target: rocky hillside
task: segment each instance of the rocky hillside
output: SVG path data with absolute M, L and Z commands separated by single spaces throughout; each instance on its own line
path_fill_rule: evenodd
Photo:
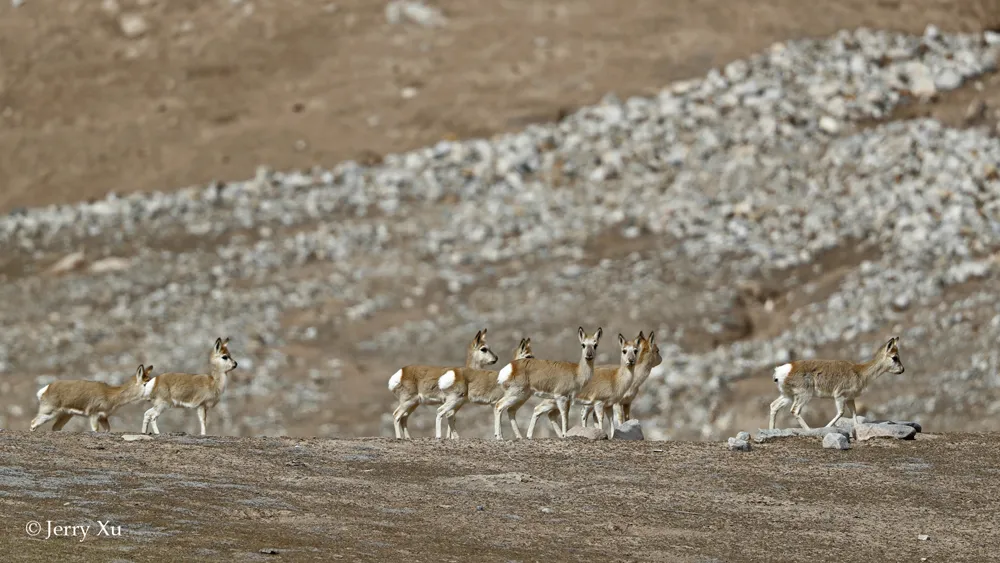
M 874 416 L 917 419 L 930 431 L 1000 429 L 1000 384 L 995 343 L 1000 335 L 1000 300 L 994 292 L 1000 235 L 1000 152 L 993 108 L 974 94 L 994 91 L 1000 34 L 944 34 L 931 27 L 921 37 L 858 28 L 828 38 L 787 41 L 692 80 L 667 85 L 655 97 L 605 98 L 558 121 L 487 139 L 448 141 L 365 164 L 351 161 L 304 171 L 258 170 L 254 179 L 20 211 L 0 219 L 0 310 L 3 413 L 0 426 L 24 428 L 33 414 L 36 388 L 61 376 L 121 380 L 142 361 L 163 370 L 200 370 L 216 336 L 230 336 L 240 373 L 211 424 L 224 434 L 391 435 L 391 398 L 384 383 L 400 363 L 461 363 L 466 342 L 483 326 L 489 327 L 489 342 L 505 362 L 522 336 L 531 336 L 538 357 L 575 359 L 577 326 L 611 335 L 655 331 L 665 359 L 652 376 L 636 408 L 650 438 L 713 438 L 765 423 L 766 405 L 775 395 L 767 371 L 788 359 L 835 355 L 862 360 L 890 336 L 898 335 L 906 374 L 881 379 L 858 407 Z M 955 92 L 974 92 L 961 128 L 924 118 L 898 119 L 901 112 Z M 489 436 L 488 412 L 470 405 L 460 417 L 466 436 Z M 159 419 L 165 431 L 194 429 L 194 413 L 169 412 Z M 809 419 L 827 420 L 833 402 L 814 401 Z M 119 415 L 119 426 L 137 427 L 141 406 Z M 410 429 L 427 433 L 432 418 L 415 414 Z M 601 361 L 615 360 L 606 343 Z

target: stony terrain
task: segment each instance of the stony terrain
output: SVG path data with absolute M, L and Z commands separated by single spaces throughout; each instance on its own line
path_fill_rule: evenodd
M 1000 333 L 1000 303 L 994 295 L 995 255 L 1000 237 L 995 110 L 973 100 L 967 128 L 954 128 L 932 119 L 888 120 L 900 106 L 946 96 L 956 88 L 993 89 L 1000 39 L 995 33 L 948 34 L 930 26 L 922 36 L 860 29 L 825 38 L 789 40 L 690 80 L 670 84 L 653 97 L 605 98 L 560 120 L 487 139 L 444 141 L 366 165 L 351 161 L 301 172 L 259 171 L 249 180 L 21 210 L 0 219 L 4 283 L 0 291 L 6 428 L 24 428 L 34 412 L 33 390 L 57 377 L 88 375 L 116 381 L 142 361 L 164 370 L 200 370 L 216 335 L 229 335 L 241 369 L 211 425 L 222 434 L 344 436 L 389 434 L 387 376 L 405 362 L 461 362 L 465 344 L 480 326 L 490 327 L 490 343 L 506 360 L 520 336 L 531 336 L 538 356 L 575 358 L 575 328 L 603 326 L 608 334 L 656 331 L 665 359 L 648 384 L 637 409 L 650 438 L 715 438 L 762 423 L 773 389 L 768 370 L 787 359 L 836 354 L 862 360 L 891 335 L 899 335 L 906 375 L 880 380 L 862 403 L 867 414 L 919 420 L 934 430 L 996 430 L 1000 398 L 994 343 Z M 488 436 L 487 410 L 470 406 L 462 413 L 467 436 Z M 194 413 L 170 412 L 161 419 L 169 430 L 194 429 Z M 123 410 L 120 425 L 135 427 L 143 406 Z M 833 405 L 814 402 L 812 417 L 824 421 Z M 416 414 L 413 428 L 425 428 L 431 417 Z
M 259 438 L 168 436 L 128 443 L 119 435 L 0 432 L 0 454 L 16 461 L 0 467 L 0 502 L 5 518 L 0 548 L 25 560 L 160 562 L 181 560 L 218 561 L 631 561 L 675 562 L 842 561 L 847 550 L 860 561 L 989 561 L 999 540 L 997 488 L 982 485 L 998 478 L 998 434 L 919 434 L 916 440 L 864 442 L 847 451 L 823 450 L 817 440 L 793 439 L 756 445 L 751 452 L 731 452 L 718 442 L 589 442 L 548 440 L 515 442 L 354 439 Z M 56 526 L 91 526 L 88 535 L 47 537 L 49 520 Z M 99 536 L 99 521 L 120 531 L 120 536 Z M 32 520 L 42 526 L 33 540 L 26 531 Z

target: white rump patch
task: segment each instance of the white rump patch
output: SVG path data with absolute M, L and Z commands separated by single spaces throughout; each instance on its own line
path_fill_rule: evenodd
M 403 374 L 402 367 L 390 377 L 388 384 L 388 390 L 392 391 L 399 387 L 401 383 Z
M 50 385 L 45 385 L 44 387 L 40 389 L 37 393 L 37 397 L 39 401 L 43 398 L 42 397 L 48 389 Z
M 157 381 L 155 377 L 147 382 L 143 386 L 143 391 L 142 398 L 146 399 L 150 398 Z
M 442 390 L 449 389 L 455 382 L 456 378 L 456 374 L 453 369 L 448 371 L 438 378 L 438 387 Z
M 787 363 L 782 365 L 775 368 L 773 374 L 774 381 L 778 384 L 779 388 L 782 386 L 785 380 L 791 372 L 792 368 L 792 364 Z
M 498 375 L 498 383 L 502 384 L 509 380 L 512 374 L 513 370 L 512 364 L 508 363 L 505 367 L 501 369 Z

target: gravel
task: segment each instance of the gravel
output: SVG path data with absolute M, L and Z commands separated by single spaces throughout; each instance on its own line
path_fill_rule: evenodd
M 890 399 L 870 406 L 878 416 L 929 421 L 941 429 L 962 427 L 969 406 L 1000 413 L 1000 378 L 993 344 L 1000 335 L 1000 303 L 991 288 L 1000 240 L 1000 145 L 987 129 L 950 129 L 931 119 L 881 123 L 902 100 L 939 95 L 996 69 L 996 35 L 954 35 L 932 30 L 920 37 L 858 28 L 826 39 L 791 40 L 692 80 L 671 84 L 654 97 L 620 99 L 612 94 L 560 121 L 486 139 L 441 143 L 407 153 L 387 155 L 378 167 L 343 161 L 330 169 L 279 172 L 261 168 L 251 180 L 18 211 L 0 219 L 0 242 L 7 251 L 8 280 L 0 286 L 0 372 L 17 375 L 0 390 L 23 392 L 69 373 L 117 381 L 144 360 L 171 370 L 200 370 L 214 337 L 227 336 L 250 380 L 227 390 L 220 433 L 273 434 L 320 412 L 337 390 L 341 366 L 355 357 L 374 358 L 379 371 L 416 360 L 461 361 L 470 334 L 487 325 L 497 347 L 530 334 L 538 355 L 576 358 L 570 333 L 579 325 L 634 326 L 656 331 L 663 358 L 634 404 L 647 438 L 721 438 L 735 425 L 734 387 L 781 362 L 832 349 L 855 360 L 866 357 L 892 332 L 898 332 L 909 381 L 928 383 L 927 393 L 903 386 Z M 738 281 L 775 277 L 781 294 L 804 303 L 786 312 L 787 319 L 751 339 L 733 337 L 744 325 Z M 842 262 L 836 284 L 814 282 L 825 255 L 843 248 L 858 249 L 859 258 Z M 323 353 L 308 366 L 286 348 L 312 342 Z M 906 363 L 948 357 L 949 362 L 931 375 Z M 264 410 L 233 406 L 277 395 L 282 402 Z M 288 380 L 286 373 L 312 368 L 314 376 Z M 44 272 L 62 258 L 59 275 Z

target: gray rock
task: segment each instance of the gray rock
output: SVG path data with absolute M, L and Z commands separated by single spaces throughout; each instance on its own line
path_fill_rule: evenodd
M 938 90 L 952 90 L 961 86 L 963 82 L 963 77 L 957 70 L 951 69 L 945 69 L 935 77 L 934 82 L 935 85 Z
M 919 423 L 912 421 L 904 421 L 882 420 L 877 421 L 870 421 L 871 424 L 889 424 L 902 425 L 911 427 L 915 429 L 917 433 L 922 433 L 922 427 Z
M 626 420 L 622 425 L 615 424 L 613 428 L 612 438 L 618 440 L 644 440 L 643 432 L 639 421 L 635 419 Z
M 752 448 L 750 442 L 732 437 L 728 438 L 728 448 L 732 451 L 744 451 L 749 452 Z
M 866 441 L 875 438 L 883 437 L 908 440 L 914 438 L 917 432 L 916 428 L 906 425 L 887 423 L 880 423 L 876 424 L 868 423 L 860 424 L 854 429 L 857 441 Z
M 120 437 L 125 441 L 153 440 L 153 436 L 142 434 L 124 434 Z
M 759 443 L 763 443 L 783 438 L 794 437 L 824 437 L 830 433 L 838 433 L 848 437 L 852 434 L 850 430 L 837 427 L 822 427 L 818 428 L 807 429 L 799 428 L 771 429 L 758 429 L 757 433 L 754 440 Z
M 822 447 L 828 449 L 834 449 L 845 450 L 850 448 L 849 440 L 848 437 L 841 433 L 837 432 L 829 432 L 823 439 Z
M 736 438 L 738 440 L 748 441 L 752 438 L 750 433 L 745 431 L 740 431 L 742 432 L 737 433 Z
M 607 439 L 607 435 L 602 429 L 594 427 L 588 427 L 574 426 L 568 430 L 566 437 L 569 438 L 584 438 L 590 440 L 598 440 Z

